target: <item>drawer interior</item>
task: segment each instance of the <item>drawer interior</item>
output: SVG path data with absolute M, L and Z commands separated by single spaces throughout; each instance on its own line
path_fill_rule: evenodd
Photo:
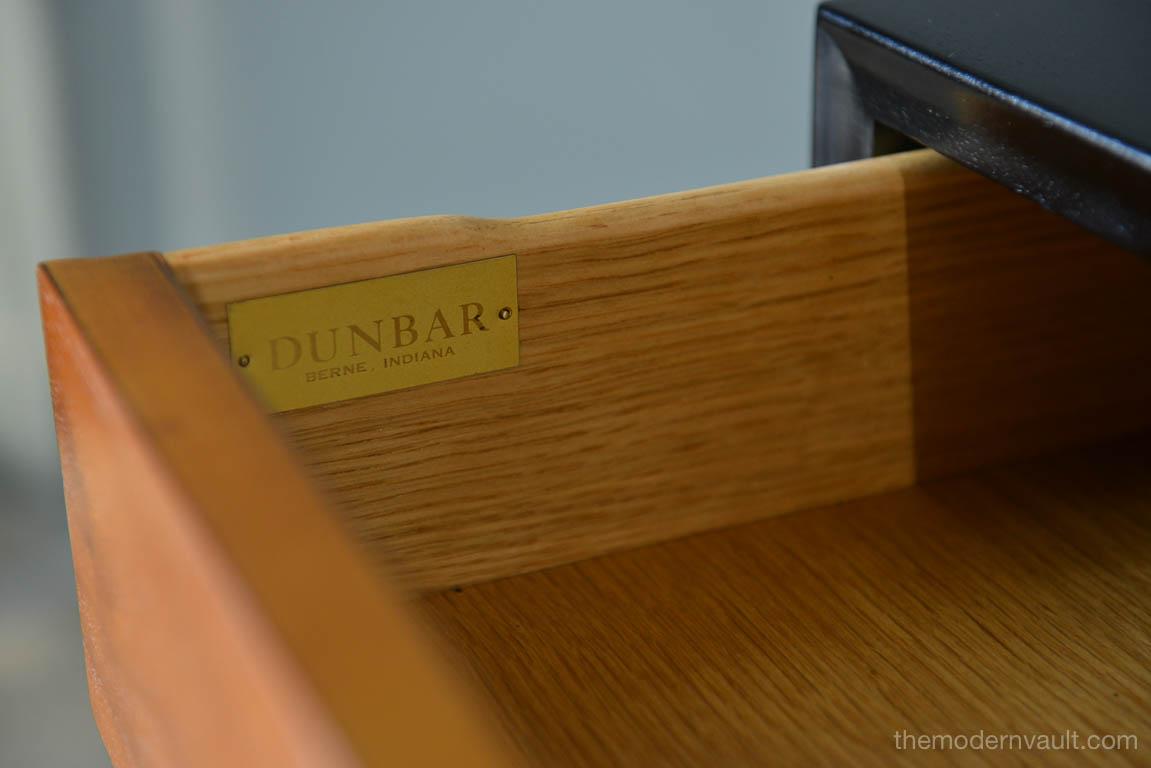
M 1151 440 L 1138 434 L 1151 424 L 1151 269 L 1023 200 L 927 152 L 791 177 L 551 217 L 487 224 L 454 219 L 409 227 L 372 261 L 372 275 L 474 254 L 519 254 L 521 365 L 515 369 L 274 416 L 387 573 L 406 587 L 459 670 L 473 682 L 521 752 L 540 765 L 753 764 L 869 754 L 883 764 L 894 732 L 1083 729 L 1130 731 L 1147 722 L 1151 669 Z M 201 252 L 168 257 L 217 324 L 222 305 L 259 285 L 251 275 L 213 273 Z M 309 284 L 356 278 L 305 252 L 320 267 Z M 242 249 L 213 257 L 234 264 L 258 261 Z
M 413 223 L 374 267 L 403 272 L 418 258 L 449 261 L 471 252 L 519 254 L 521 365 L 516 369 L 275 416 L 322 486 L 337 499 L 357 535 L 417 598 L 420 611 L 523 752 L 540 765 L 752 764 L 872 754 L 883 764 L 893 732 L 1082 729 L 1129 731 L 1146 722 L 1151 676 L 1151 440 L 1136 436 L 1151 423 L 1151 269 L 1023 200 L 927 152 L 791 177 L 564 215 L 500 223 L 443 220 L 424 233 Z M 202 253 L 170 256 L 210 318 L 256 283 L 205 269 Z M 243 248 L 214 258 L 255 262 Z
M 558 214 L 500 221 L 447 217 L 382 223 L 166 253 L 163 259 L 228 357 L 227 306 L 233 302 L 511 254 L 518 256 L 520 364 L 514 368 L 283 413 L 265 413 L 376 567 L 374 578 L 400 586 L 412 613 L 517 754 L 538 765 L 760 764 L 768 760 L 890 763 L 894 732 L 1138 732 L 1151 718 L 1151 375 L 1151 266 L 932 153 L 920 151 L 778 178 Z M 298 515 L 273 544 L 259 541 L 275 515 L 238 473 L 231 481 L 252 503 L 217 492 L 206 515 L 268 605 L 336 714 L 364 751 L 389 752 L 366 700 L 374 695 L 336 649 L 371 665 L 372 652 L 339 607 L 373 604 L 352 570 L 317 570 L 306 583 L 342 634 L 322 643 L 285 588 L 279 552 L 305 553 L 311 524 Z M 171 461 L 195 461 L 212 445 L 222 452 L 254 430 L 226 422 L 194 442 L 177 396 L 143 416 Z M 208 464 L 180 475 L 181 483 L 224 486 L 224 469 Z M 362 619 L 386 637 L 392 614 Z M 150 378 L 136 388 L 148 397 L 163 388 Z M 195 404 L 209 415 L 217 398 Z
M 1151 674 L 1151 433 L 1109 444 L 1001 466 L 824 508 L 645 546 L 593 559 L 426 596 L 419 606 L 524 752 L 538 765 L 743 765 L 833 763 L 879 766 L 924 755 L 897 751 L 894 734 L 1059 733 L 1143 735 L 1147 726 Z

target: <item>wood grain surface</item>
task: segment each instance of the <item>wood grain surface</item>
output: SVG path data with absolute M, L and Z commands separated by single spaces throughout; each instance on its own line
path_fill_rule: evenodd
M 481 685 L 526 754 L 540 766 L 979 765 L 1146 765 L 1151 747 L 1151 440 L 1147 436 L 1115 445 L 971 474 L 828 508 L 705 534 L 425 597 L 428 620 L 451 640 L 460 666 Z M 1060 734 L 1076 730 L 1084 747 L 1089 736 L 1134 734 L 1139 748 L 1110 751 L 898 751 L 894 734 Z
M 154 254 L 50 263 L 41 267 L 41 295 L 92 703 L 108 751 L 117 768 L 194 767 L 425 765 L 493 766 L 507 764 L 494 730 L 447 672 L 426 635 L 416 630 L 399 598 L 390 592 L 307 480 L 300 465 L 234 376 L 191 305 Z
M 94 710 L 116 765 L 507 765 L 506 736 L 539 765 L 883 764 L 924 755 L 895 751 L 893 733 L 1082 733 L 1151 735 L 1151 442 L 1146 437 L 994 470 L 986 465 L 1151 427 L 1151 267 L 930 153 L 913 153 L 806 173 L 505 222 L 446 217 L 357 226 L 168 254 L 50 263 L 40 272 L 45 323 Z M 220 351 L 227 302 L 507 254 L 519 254 L 521 362 L 519 368 L 270 417 L 260 411 Z M 502 734 L 442 663 L 434 641 L 387 583 L 439 593 L 415 602 L 504 723 Z M 1008 754 L 1004 760 L 1134 760 L 1140 753 Z M 337 514 L 385 567 L 374 569 Z M 698 534 L 804 508 L 806 513 Z
M 223 340 L 227 302 L 511 253 L 519 254 L 521 365 L 517 369 L 284 414 L 279 419 L 319 481 L 349 513 L 354 529 L 409 588 L 433 589 L 513 574 L 643 543 L 907 486 L 919 479 L 1151 425 L 1151 301 L 1151 268 L 1000 187 L 931 153 L 919 152 L 744 183 L 525 219 L 494 221 L 449 217 L 387 222 L 170 253 L 166 258 Z

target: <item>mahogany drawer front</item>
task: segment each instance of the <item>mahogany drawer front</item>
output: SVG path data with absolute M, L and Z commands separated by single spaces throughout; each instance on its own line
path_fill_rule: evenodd
M 1083 450 L 1151 427 L 1151 271 L 1147 264 L 927 151 L 649 199 L 509 221 L 441 217 L 369 224 L 170 253 L 51 263 L 41 269 L 44 313 L 94 709 L 116 765 L 650 764 L 757 763 L 766 759 L 892 761 L 895 728 L 1057 730 L 1098 722 L 1129 731 L 1146 722 L 1148 591 L 1142 588 L 1150 559 L 1147 442 L 1133 437 L 1110 449 Z M 516 254 L 520 363 L 518 367 L 272 415 L 249 393 L 227 348 L 226 306 L 249 299 Z M 986 532 L 998 524 L 1011 535 L 1011 547 Z M 892 703 L 915 692 L 913 708 Z

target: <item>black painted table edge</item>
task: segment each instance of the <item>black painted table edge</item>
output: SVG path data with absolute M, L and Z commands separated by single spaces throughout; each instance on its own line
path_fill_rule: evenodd
M 812 160 L 818 166 L 874 156 L 877 124 L 888 127 L 1040 203 L 1044 207 L 1130 250 L 1151 254 L 1151 152 L 1066 114 L 1058 104 L 1044 103 L 955 63 L 955 47 L 944 54 L 899 35 L 890 22 L 881 30 L 861 13 L 844 13 L 834 1 L 822 4 L 817 14 Z M 961 48 L 964 42 L 961 34 L 949 41 Z

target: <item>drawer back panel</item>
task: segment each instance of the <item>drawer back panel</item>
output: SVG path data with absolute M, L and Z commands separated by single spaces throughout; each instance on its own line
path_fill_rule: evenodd
M 408 588 L 431 590 L 518 573 L 674 536 L 867 495 L 1009 458 L 1151 425 L 1150 267 L 982 178 L 926 151 L 787 176 L 514 221 L 439 217 L 342 228 L 166 254 L 168 262 L 226 345 L 228 302 L 515 253 L 518 257 L 520 365 L 511 369 L 277 415 L 319 482 L 341 504 L 353 527 Z

